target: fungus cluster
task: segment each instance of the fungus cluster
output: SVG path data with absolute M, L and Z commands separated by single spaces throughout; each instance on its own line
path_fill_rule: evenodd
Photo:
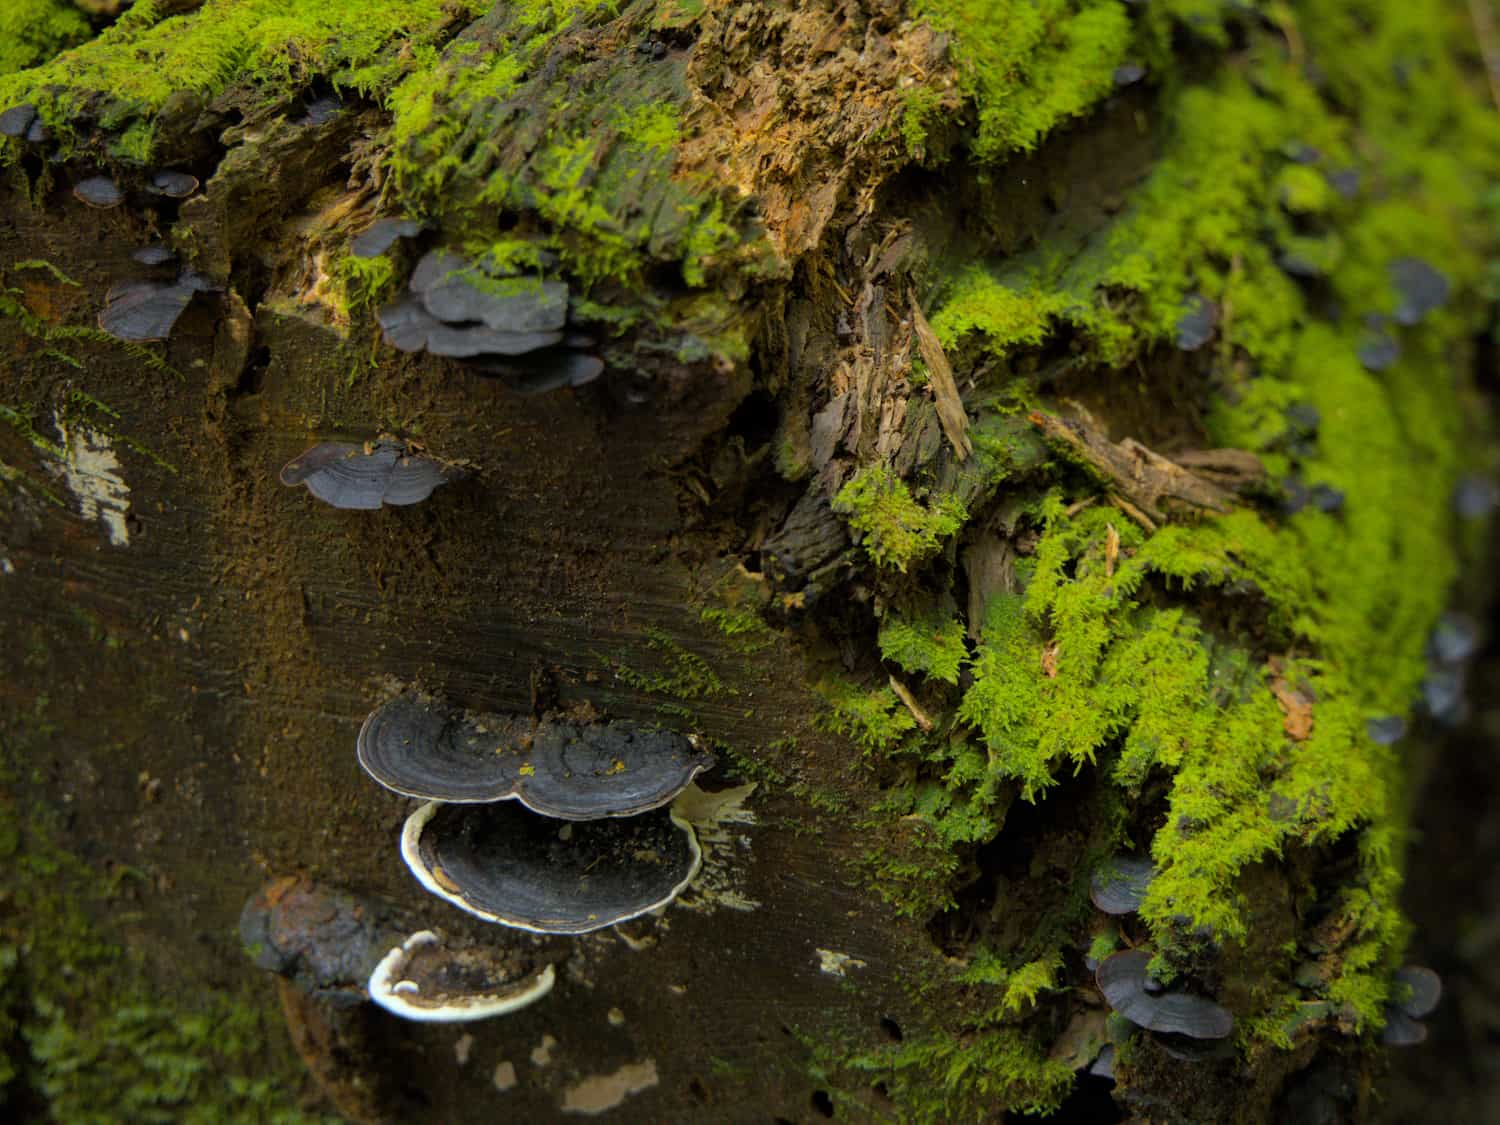
M 602 358 L 588 353 L 597 343 L 589 336 L 569 330 L 569 290 L 565 282 L 510 273 L 493 277 L 449 250 L 431 249 L 420 259 L 408 282 L 408 295 L 379 309 L 377 318 L 386 342 L 401 351 L 427 353 L 462 360 L 478 373 L 502 377 L 509 386 L 522 393 L 533 393 L 590 383 L 605 371 Z M 371 256 L 383 252 L 399 238 L 415 232 L 405 220 L 384 220 L 363 233 L 355 252 Z
M 1463 613 L 1447 612 L 1440 617 L 1429 638 L 1427 649 L 1428 669 L 1422 684 L 1422 701 L 1429 714 L 1440 723 L 1454 725 L 1463 722 L 1470 712 L 1466 694 L 1468 665 L 1478 653 L 1481 639 L 1478 623 Z
M 1113 954 L 1100 963 L 1096 973 L 1096 981 L 1100 991 L 1110 1008 L 1141 1028 L 1155 1032 L 1180 1035 L 1195 1039 L 1225 1039 L 1233 1030 L 1233 1015 L 1212 1000 L 1188 992 L 1167 990 L 1151 977 L 1148 970 L 1151 955 L 1143 950 L 1125 950 Z
M 692 825 L 666 806 L 713 760 L 691 738 L 622 721 L 584 724 L 463 713 L 434 700 L 406 694 L 387 703 L 368 716 L 356 744 L 359 763 L 380 784 L 397 793 L 427 800 L 406 820 L 400 845 L 404 861 L 426 890 L 471 914 L 502 925 L 540 933 L 577 935 L 630 919 L 666 906 L 692 881 L 702 858 Z
M 1436 1008 L 1441 998 L 1442 989 L 1440 976 L 1430 968 L 1408 965 L 1398 970 L 1393 977 L 1392 1001 L 1385 1006 L 1386 1023 L 1381 1036 L 1382 1042 L 1391 1046 L 1413 1046 L 1425 1041 L 1428 1034 L 1426 1025 L 1420 1022 Z
M 307 450 L 288 462 L 280 471 L 279 480 L 287 486 L 305 485 L 312 495 L 338 509 L 377 510 L 383 505 L 402 506 L 423 502 L 437 486 L 461 477 L 463 470 L 417 451 L 403 442 L 383 438 L 369 443 L 323 442 Z

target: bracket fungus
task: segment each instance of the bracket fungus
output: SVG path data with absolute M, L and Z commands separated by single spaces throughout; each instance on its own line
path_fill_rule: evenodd
M 1386 1007 L 1386 1023 L 1381 1035 L 1381 1041 L 1390 1046 L 1411 1046 L 1425 1042 L 1428 1036 L 1427 1026 L 1420 1021 L 1434 1011 L 1441 998 L 1442 990 L 1441 979 L 1435 971 L 1421 966 L 1408 965 L 1401 968 L 1393 976 L 1392 1000 Z
M 356 746 L 359 763 L 379 784 L 402 795 L 447 803 L 488 803 L 513 798 L 540 815 L 567 820 L 589 820 L 637 815 L 668 803 L 714 760 L 689 737 L 671 731 L 653 730 L 628 721 L 586 724 L 547 719 L 538 722 L 495 715 L 468 715 L 440 703 L 406 693 L 375 709 L 363 723 Z
M 411 935 L 381 959 L 369 977 L 367 988 L 370 999 L 380 1007 L 402 1018 L 423 1022 L 466 1022 L 510 1013 L 530 1005 L 549 993 L 556 978 L 552 964 L 517 977 L 511 958 L 493 947 L 477 947 L 461 950 L 448 950 L 433 931 L 423 930 Z
M 106 295 L 105 304 L 98 317 L 99 328 L 110 336 L 123 341 L 135 343 L 165 340 L 194 296 L 202 287 L 185 275 L 173 283 L 138 281 L 115 284 Z
M 1393 318 L 1399 325 L 1410 326 L 1417 324 L 1430 312 L 1446 304 L 1450 288 L 1449 279 L 1421 258 L 1405 257 L 1393 261 L 1389 267 L 1390 279 L 1400 298 L 1400 303 L 1393 314 Z
M 519 355 L 557 344 L 564 337 L 560 330 L 541 330 L 520 333 L 494 329 L 482 324 L 448 324 L 435 317 L 414 299 L 405 299 L 382 307 L 376 315 L 386 342 L 399 350 L 408 352 L 425 351 L 435 355 L 453 358 L 467 358 L 486 354 Z
M 73 196 L 88 206 L 98 209 L 108 209 L 118 206 L 124 199 L 124 193 L 113 181 L 103 176 L 92 176 L 78 182 L 73 186 Z
M 153 173 L 147 186 L 147 190 L 154 194 L 174 199 L 186 198 L 198 189 L 200 185 L 199 180 L 191 174 L 173 170 L 159 170 Z
M 1112 1009 L 1138 1026 L 1152 1031 L 1177 1034 L 1197 1039 L 1223 1039 L 1233 1031 L 1233 1015 L 1212 1000 L 1188 993 L 1163 991 L 1151 978 L 1148 971 L 1151 955 L 1143 950 L 1126 950 L 1111 955 L 1100 963 L 1096 976 L 1098 987 Z
M 384 505 L 401 506 L 415 504 L 427 499 L 435 488 L 462 475 L 459 469 L 415 451 L 400 441 L 380 440 L 368 443 L 321 442 L 289 461 L 280 471 L 279 480 L 286 486 L 305 485 L 313 496 L 340 509 L 375 510 Z
M 1218 308 L 1212 301 L 1200 294 L 1192 294 L 1186 298 L 1181 307 L 1181 312 L 1175 326 L 1175 346 L 1183 351 L 1195 351 L 1207 344 L 1213 337 L 1219 318 Z
M 1090 880 L 1090 898 L 1098 909 L 1109 915 L 1124 915 L 1138 910 L 1155 873 L 1154 865 L 1148 858 L 1128 857 L 1113 857 L 1096 869 Z
M 10 107 L 0 113 L 0 136 L 19 138 L 24 136 L 38 118 L 37 111 L 34 105 L 27 103 Z
M 376 221 L 352 240 L 350 246 L 351 255 L 358 258 L 373 258 L 382 255 L 399 240 L 416 236 L 427 229 L 425 224 L 417 220 L 393 218 L 383 218 Z
M 561 823 L 510 801 L 472 807 L 429 802 L 410 815 L 403 829 L 401 850 L 408 867 L 427 890 L 471 914 L 496 923 L 537 933 L 578 935 L 631 919 L 666 906 L 689 885 L 701 865 L 701 850 L 691 825 L 669 809 L 658 809 L 637 816 Z
M 153 267 L 169 264 L 175 259 L 175 253 L 169 248 L 159 243 L 153 243 L 135 250 L 131 255 L 132 260 L 144 265 Z

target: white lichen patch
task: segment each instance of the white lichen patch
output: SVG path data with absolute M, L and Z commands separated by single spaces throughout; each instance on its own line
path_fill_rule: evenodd
M 513 1062 L 507 1061 L 501 1061 L 495 1067 L 492 1074 L 492 1083 L 496 1090 L 502 1092 L 508 1091 L 516 1086 L 518 1082 L 517 1070 Z
M 716 792 L 706 792 L 693 783 L 674 802 L 673 809 L 694 826 L 704 856 L 700 873 L 676 903 L 683 908 L 702 912 L 723 909 L 749 912 L 762 905 L 746 893 L 744 887 L 748 870 L 751 836 L 740 829 L 756 824 L 755 815 L 746 805 L 756 788 L 756 782 Z
M 816 948 L 820 972 L 842 978 L 847 975 L 848 970 L 865 968 L 868 962 L 843 952 L 820 948 Z
M 552 1049 L 557 1046 L 558 1041 L 551 1034 L 544 1034 L 539 1045 L 530 1052 L 530 1058 L 533 1064 L 538 1067 L 544 1067 L 552 1063 Z
M 597 1115 L 618 1107 L 629 1097 L 659 1084 L 659 1076 L 654 1058 L 640 1062 L 627 1064 L 610 1074 L 588 1077 L 565 1090 L 561 1107 L 563 1113 Z
M 130 490 L 120 473 L 121 466 L 107 434 L 80 424 L 70 428 L 59 413 L 54 413 L 54 423 L 58 431 L 65 459 L 53 469 L 78 500 L 81 516 L 88 521 L 103 522 L 111 544 L 119 546 L 129 545 L 129 536 L 126 515 L 130 507 Z

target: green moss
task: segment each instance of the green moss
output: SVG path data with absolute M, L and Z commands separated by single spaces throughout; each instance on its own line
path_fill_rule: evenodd
M 878 641 L 882 656 L 910 672 L 919 673 L 953 684 L 957 683 L 960 665 L 968 658 L 964 625 L 959 619 L 934 616 L 908 618 L 892 613 L 881 624 Z
M 1014 349 L 1037 346 L 1049 335 L 1053 318 L 1064 312 L 1072 302 L 1067 296 L 1038 287 L 1012 288 L 978 267 L 971 267 L 956 281 L 931 324 L 944 347 L 952 347 L 971 331 L 981 333 L 989 350 L 1002 355 Z
M 962 1035 L 910 1035 L 902 1044 L 853 1056 L 848 1062 L 852 1068 L 880 1081 L 899 1109 L 902 1121 L 941 1123 L 976 1120 L 976 1114 L 1004 1107 L 1018 1113 L 1043 1114 L 1056 1110 L 1072 1087 L 1074 1076 L 1067 1062 L 1048 1058 L 1045 1047 L 1019 1028 L 987 1028 Z
M 847 517 L 850 527 L 863 536 L 864 549 L 877 564 L 905 572 L 909 566 L 935 553 L 943 540 L 954 534 L 967 517 L 961 504 L 951 496 L 940 497 L 932 505 L 924 505 L 915 499 L 907 485 L 884 466 L 876 465 L 862 469 L 842 487 L 833 502 L 834 509 Z
M 646 634 L 647 650 L 657 655 L 658 668 L 644 672 L 620 660 L 612 665 L 616 677 L 638 690 L 679 700 L 697 701 L 734 694 L 703 657 L 684 648 L 670 636 L 658 629 L 647 629 Z
M 710 607 L 701 611 L 700 619 L 718 629 L 724 636 L 733 650 L 742 654 L 749 655 L 763 650 L 774 643 L 776 634 L 752 608 Z
M 0 11 L 0 78 L 43 62 L 60 51 L 77 44 L 88 38 L 91 28 L 81 12 L 66 0 L 8 0 Z
M 983 160 L 997 159 L 1018 150 L 1028 151 L 1057 126 L 1086 112 L 1113 90 L 1113 72 L 1125 59 L 1132 40 L 1131 24 L 1124 5 L 1114 0 L 914 0 L 912 12 L 950 35 L 964 93 L 971 99 L 977 114 L 975 153 Z
M 152 0 L 141 0 L 96 38 L 33 69 L 0 78 L 0 105 L 33 101 L 65 151 L 79 113 L 89 112 L 105 130 L 126 135 L 114 151 L 121 159 L 145 160 L 150 154 L 153 121 L 172 96 L 191 91 L 209 100 L 238 82 L 253 85 L 267 100 L 291 95 L 315 76 L 366 95 L 380 95 L 422 58 L 419 48 L 443 35 L 449 13 L 466 9 L 440 0 L 211 0 L 186 15 L 164 15 Z
M 915 720 L 890 688 L 881 688 L 869 691 L 840 680 L 825 680 L 816 685 L 815 690 L 829 706 L 829 711 L 818 717 L 823 728 L 846 736 L 868 751 L 888 750 L 896 745 L 916 727 Z

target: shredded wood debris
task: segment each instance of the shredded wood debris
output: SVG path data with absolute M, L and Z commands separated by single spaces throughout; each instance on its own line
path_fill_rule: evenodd
M 957 459 L 962 462 L 972 451 L 972 443 L 967 432 L 968 418 L 958 391 L 953 372 L 941 345 L 913 295 L 911 301 L 912 320 L 919 348 L 926 366 L 939 420 L 945 435 L 954 448 Z

